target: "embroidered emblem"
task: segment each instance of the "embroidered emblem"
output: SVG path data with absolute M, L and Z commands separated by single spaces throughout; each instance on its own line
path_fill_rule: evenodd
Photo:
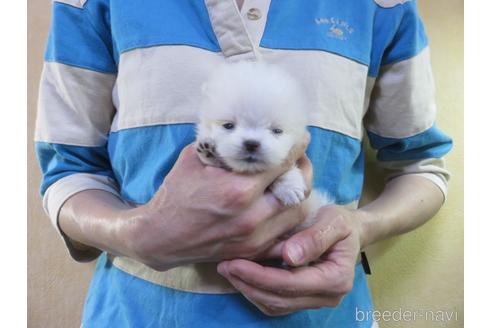
M 334 17 L 328 18 L 315 18 L 315 22 L 317 25 L 328 26 L 327 36 L 333 38 L 338 39 L 343 41 L 347 40 L 348 36 L 354 32 L 354 28 L 349 25 L 348 22 Z

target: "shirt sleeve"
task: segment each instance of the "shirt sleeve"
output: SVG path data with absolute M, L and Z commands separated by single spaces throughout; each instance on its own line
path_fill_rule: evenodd
M 103 1 L 66 0 L 53 2 L 52 19 L 45 55 L 45 60 L 40 83 L 36 123 L 35 142 L 36 151 L 42 174 L 42 180 L 40 191 L 43 198 L 43 205 L 53 224 L 63 238 L 72 257 L 78 261 L 89 261 L 100 255 L 76 246 L 59 228 L 58 221 L 59 210 L 67 199 L 78 192 L 91 189 L 103 190 L 118 195 L 118 187 L 112 172 L 107 150 L 107 139 L 114 112 L 112 100 L 112 90 L 116 75 L 116 66 L 113 58 L 111 36 L 108 20 L 109 16 L 107 6 Z
M 364 123 L 371 146 L 376 150 L 378 163 L 387 173 L 389 179 L 405 174 L 419 175 L 435 183 L 446 197 L 447 185 L 450 175 L 445 166 L 444 156 L 452 147 L 452 140 L 437 127 L 436 119 L 435 91 L 427 37 L 414 0 L 401 4 L 395 0 L 396 5 L 390 8 L 379 7 L 376 16 L 375 33 L 368 84 L 373 86 L 365 117 Z

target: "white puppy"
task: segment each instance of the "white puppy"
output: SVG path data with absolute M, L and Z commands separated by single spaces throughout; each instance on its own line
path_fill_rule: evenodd
M 243 62 L 221 66 L 203 87 L 203 99 L 200 111 L 200 119 L 197 129 L 197 151 L 201 160 L 208 165 L 220 166 L 236 172 L 260 172 L 282 164 L 286 159 L 292 147 L 302 141 L 306 131 L 307 120 L 306 107 L 302 93 L 295 80 L 283 71 L 273 66 L 256 62 Z M 273 194 L 284 204 L 288 206 L 297 205 L 304 200 L 307 187 L 300 170 L 295 166 L 279 177 L 270 187 Z M 310 225 L 320 207 L 331 203 L 327 197 L 313 190 L 309 199 L 302 203 L 308 215 L 304 225 Z

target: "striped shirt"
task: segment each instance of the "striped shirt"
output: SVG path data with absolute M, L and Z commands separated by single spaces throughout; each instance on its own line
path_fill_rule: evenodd
M 442 158 L 451 148 L 453 141 L 436 126 L 436 109 L 428 41 L 414 1 L 388 0 L 305 1 L 297 0 L 245 0 L 240 11 L 234 0 L 149 0 L 145 1 L 65 0 L 54 1 L 52 20 L 41 81 L 36 130 L 36 149 L 43 174 L 41 189 L 44 207 L 56 228 L 59 209 L 70 196 L 83 190 L 98 189 L 110 192 L 133 204 L 144 204 L 150 200 L 175 162 L 184 146 L 194 141 L 200 87 L 217 65 L 228 61 L 261 60 L 286 70 L 300 82 L 309 104 L 307 111 L 311 141 L 307 153 L 314 167 L 313 186 L 333 196 L 336 203 L 356 208 L 361 194 L 364 172 L 363 141 L 366 135 L 389 179 L 404 174 L 419 175 L 433 182 L 446 194 L 448 175 Z M 361 265 L 357 263 L 353 289 L 337 307 L 302 311 L 283 317 L 267 317 L 257 310 L 216 273 L 215 263 L 187 265 L 164 272 L 156 272 L 133 259 L 105 254 L 100 255 L 85 305 L 83 327 L 218 327 L 222 325 L 248 327 L 370 327 L 373 320 L 358 320 L 355 310 L 368 311 L 372 309 L 370 294 Z M 63 237 L 74 260 L 93 260 L 90 255 L 73 247 L 69 239 Z

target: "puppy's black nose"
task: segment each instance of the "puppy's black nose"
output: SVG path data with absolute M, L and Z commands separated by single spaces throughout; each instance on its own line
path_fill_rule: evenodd
M 260 144 L 258 141 L 254 140 L 245 140 L 243 143 L 244 147 L 247 151 L 251 153 L 256 151 L 259 148 Z

